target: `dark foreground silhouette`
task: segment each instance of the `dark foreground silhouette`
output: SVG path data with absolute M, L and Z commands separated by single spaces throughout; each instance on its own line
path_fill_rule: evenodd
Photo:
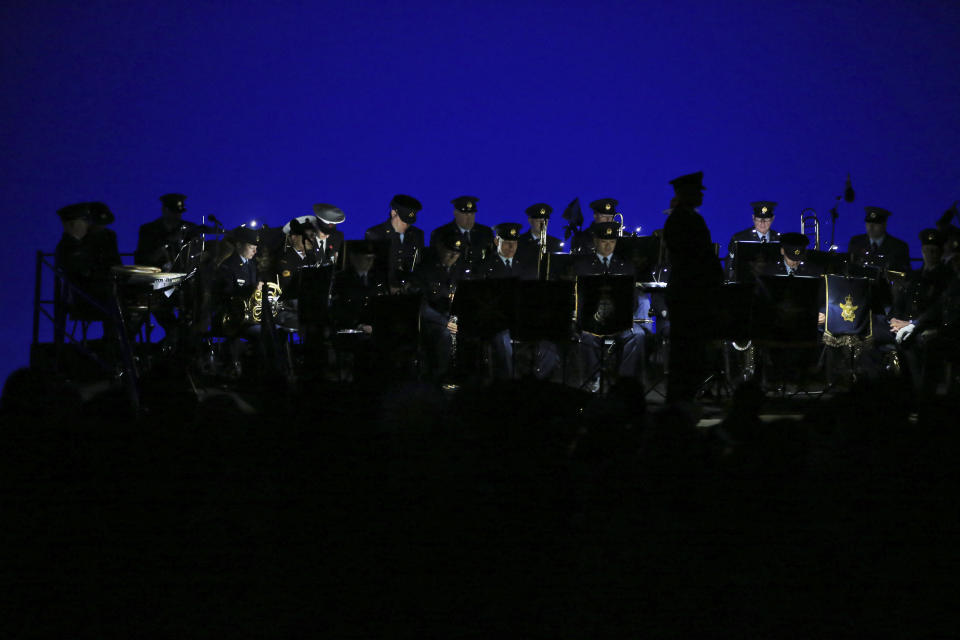
M 879 380 L 813 406 L 805 419 L 759 422 L 759 399 L 747 386 L 722 426 L 698 430 L 682 412 L 646 412 L 639 389 L 628 385 L 600 398 L 544 383 L 524 382 L 446 395 L 435 387 L 404 383 L 377 392 L 343 385 L 305 393 L 275 390 L 256 400 L 264 411 L 249 415 L 232 398 L 173 392 L 135 423 L 128 420 L 123 398 L 105 394 L 84 403 L 76 388 L 20 370 L 5 384 L 2 411 L 4 637 L 275 636 L 307 633 L 316 637 L 528 637 L 561 638 L 705 635 L 833 637 L 871 632 L 935 634 L 952 628 L 958 582 L 957 436 L 954 407 L 944 402 L 910 421 L 898 386 Z

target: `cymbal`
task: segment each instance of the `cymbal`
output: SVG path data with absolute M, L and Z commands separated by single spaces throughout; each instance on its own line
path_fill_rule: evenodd
M 161 272 L 161 269 L 157 267 L 142 265 L 115 265 L 111 267 L 112 272 L 121 275 L 146 274 L 157 274 Z

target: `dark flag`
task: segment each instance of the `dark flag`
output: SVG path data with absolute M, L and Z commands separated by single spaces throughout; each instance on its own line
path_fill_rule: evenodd
M 569 222 L 564 231 L 564 240 L 568 239 L 572 234 L 580 230 L 584 220 L 578 196 L 567 206 L 562 217 Z

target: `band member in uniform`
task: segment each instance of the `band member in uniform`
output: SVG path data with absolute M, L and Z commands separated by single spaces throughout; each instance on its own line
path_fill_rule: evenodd
M 305 246 L 305 237 L 312 224 L 308 221 L 303 222 L 298 218 L 293 218 L 283 229 L 285 233 L 285 239 L 283 249 L 273 269 L 274 275 L 271 279 L 277 282 L 281 291 L 282 308 L 278 315 L 278 324 L 287 327 L 298 328 L 298 308 L 300 276 L 300 270 L 304 267 L 314 265 L 319 257 L 317 252 L 308 252 Z
M 470 274 L 461 259 L 463 248 L 462 234 L 457 230 L 448 228 L 442 231 L 438 230 L 431 235 L 431 247 L 423 262 L 418 265 L 413 276 L 413 287 L 424 295 L 421 310 L 421 329 L 427 364 L 432 377 L 438 381 L 444 380 L 450 371 L 451 360 L 455 353 L 453 346 L 458 324 L 450 318 L 450 310 L 458 283 Z
M 779 234 L 781 260 L 774 265 L 769 265 L 763 275 L 782 275 L 815 276 L 822 275 L 821 270 L 804 261 L 809 243 L 809 239 L 806 235 L 795 232 Z
M 635 276 L 633 264 L 613 255 L 620 229 L 619 222 L 595 222 L 591 227 L 594 237 L 592 243 L 595 249 L 593 255 L 582 255 L 573 266 L 577 277 L 608 274 Z M 620 352 L 620 359 L 618 371 L 619 377 L 639 378 L 642 372 L 641 367 L 644 360 L 644 331 L 635 321 L 630 328 L 615 337 L 615 343 Z M 598 391 L 600 383 L 599 365 L 600 361 L 600 351 L 604 346 L 602 337 L 581 330 L 581 354 L 585 371 L 593 377 L 586 382 L 590 391 Z M 641 311 L 635 287 L 634 290 L 634 319 L 641 313 L 644 320 L 649 309 L 649 302 L 643 305 Z
M 734 277 L 733 271 L 737 242 L 742 241 L 773 242 L 779 241 L 779 233 L 771 228 L 774 218 L 774 210 L 778 203 L 769 201 L 757 201 L 750 204 L 753 211 L 753 227 L 735 233 L 728 244 L 727 278 L 732 281 Z
M 388 264 L 378 266 L 378 270 L 385 273 L 391 292 L 395 293 L 401 290 L 406 280 L 407 274 L 412 273 L 416 264 L 423 259 L 424 245 L 424 232 L 413 225 L 422 206 L 420 202 L 409 195 L 397 194 L 391 200 L 388 220 L 380 224 L 368 228 L 365 233 L 365 238 L 370 241 L 389 243 Z
M 185 206 L 186 195 L 175 193 L 168 193 L 159 197 L 162 206 L 160 218 L 140 226 L 134 258 L 135 264 L 158 267 L 165 272 L 174 270 L 177 259 L 187 242 L 198 237 L 206 229 L 202 226 L 182 219 L 183 213 L 187 210 Z M 158 297 L 152 305 L 152 313 L 164 331 L 169 341 L 177 335 L 177 318 L 174 311 L 176 304 L 176 297 Z
M 849 241 L 848 250 L 851 262 L 858 264 L 874 265 L 889 270 L 905 273 L 910 271 L 909 247 L 907 243 L 887 233 L 887 220 L 891 213 L 883 208 L 868 206 L 866 210 L 865 223 L 866 233 L 853 236 Z
M 895 333 L 924 313 L 938 300 L 953 278 L 953 272 L 949 266 L 942 261 L 944 234 L 936 229 L 925 229 L 920 234 L 923 263 L 922 269 L 911 271 L 906 278 L 897 282 L 894 288 L 893 306 L 889 323 L 890 330 Z
M 676 203 L 664 224 L 663 237 L 671 264 L 670 280 L 666 292 L 667 307 L 671 321 L 671 329 L 667 402 L 673 404 L 693 403 L 697 390 L 704 378 L 708 338 L 702 326 L 702 305 L 705 296 L 716 291 L 723 282 L 723 272 L 713 246 L 708 228 L 702 216 L 695 209 L 703 203 L 702 171 L 678 177 L 669 183 L 674 187 Z
M 113 304 L 113 284 L 111 278 L 111 267 L 121 263 L 116 244 L 116 235 L 111 231 L 103 229 L 97 231 L 95 222 L 104 223 L 104 204 L 91 210 L 91 205 L 100 205 L 100 203 L 78 203 L 61 208 L 57 212 L 62 224 L 63 232 L 55 251 L 55 264 L 70 283 L 99 304 L 108 307 Z M 112 329 L 112 324 L 107 322 L 108 318 L 79 292 L 70 287 L 63 287 L 58 302 L 60 313 L 69 312 L 80 317 L 105 321 L 104 330 Z
M 551 206 L 545 203 L 537 203 L 528 207 L 526 211 L 529 227 L 527 231 L 520 236 L 518 248 L 518 255 L 522 258 L 528 256 L 532 258 L 535 265 L 541 250 L 541 234 L 547 227 L 552 210 Z M 546 253 L 556 253 L 562 251 L 562 242 L 554 236 L 546 235 Z
M 450 201 L 454 206 L 454 220 L 435 229 L 430 235 L 430 245 L 433 246 L 436 238 L 453 233 L 459 234 L 463 248 L 461 262 L 465 268 L 470 269 L 477 267 L 494 248 L 494 236 L 491 227 L 476 223 L 477 198 L 472 196 L 460 196 Z
M 603 198 L 591 202 L 589 206 L 593 211 L 594 220 L 587 229 L 576 232 L 571 240 L 571 254 L 582 254 L 591 255 L 595 252 L 593 243 L 594 237 L 594 229 L 595 225 L 602 223 L 612 222 L 616 213 L 617 200 L 612 198 Z
M 306 249 L 314 253 L 316 264 L 324 265 L 335 263 L 342 249 L 344 238 L 343 233 L 335 228 L 337 224 L 341 223 L 346 219 L 343 211 L 334 205 L 322 203 L 313 204 L 313 211 L 316 218 L 313 229 L 306 228 L 305 243 Z
M 239 314 L 240 304 L 249 300 L 258 289 L 262 291 L 263 285 L 255 258 L 258 249 L 259 237 L 256 230 L 241 225 L 230 233 L 235 250 L 218 267 L 214 288 L 221 310 L 218 314 L 222 330 L 227 334 L 226 346 L 236 374 L 240 373 L 239 355 L 241 346 L 237 337 L 241 336 L 249 339 L 257 339 L 260 334 L 261 325 L 253 322 L 248 318 L 236 317 L 232 314 Z M 231 317 L 226 317 L 226 310 L 230 310 Z
M 333 308 L 335 328 L 361 330 L 368 334 L 373 332 L 372 321 L 368 308 L 369 299 L 388 292 L 380 271 L 375 268 L 375 249 L 372 241 L 366 240 L 347 241 L 347 268 L 335 275 L 333 290 Z
M 536 255 L 519 256 L 518 246 L 521 235 L 521 225 L 516 223 L 501 223 L 494 228 L 497 250 L 486 258 L 477 270 L 475 276 L 484 279 L 505 279 L 514 278 L 533 281 L 537 278 Z M 513 350 L 512 337 L 509 330 L 504 330 L 491 339 L 494 377 L 498 379 L 510 379 L 514 378 L 513 363 Z M 555 366 L 557 357 L 555 347 L 553 351 L 554 363 L 537 363 L 537 371 Z M 543 376 L 549 375 L 549 370 Z

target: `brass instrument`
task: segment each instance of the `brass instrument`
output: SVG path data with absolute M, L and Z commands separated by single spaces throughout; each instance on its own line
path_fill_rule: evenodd
M 624 233 L 623 228 L 624 230 L 624 221 L 623 214 L 619 212 L 615 212 L 613 217 L 613 221 L 619 223 L 618 237 L 623 237 Z
M 548 237 L 547 233 L 548 219 L 543 219 L 543 224 L 540 230 L 539 237 L 539 245 L 537 267 L 538 278 L 542 277 L 545 281 L 549 277 L 550 265 L 550 255 L 548 251 Z M 543 259 L 546 258 L 546 270 L 542 269 Z
M 279 282 L 268 282 L 262 287 L 258 287 L 248 298 L 233 298 L 227 303 L 227 307 L 221 316 L 221 324 L 226 333 L 236 333 L 245 326 L 261 323 L 262 317 L 262 312 L 264 289 L 268 290 L 266 294 L 270 303 L 272 316 L 275 320 L 281 308 L 277 302 L 282 292 Z
M 808 222 L 813 222 L 814 234 L 813 250 L 819 250 L 820 243 L 819 230 L 819 220 L 816 211 L 811 208 L 806 208 L 801 211 L 801 216 L 800 233 L 807 236 L 807 231 L 806 229 Z

